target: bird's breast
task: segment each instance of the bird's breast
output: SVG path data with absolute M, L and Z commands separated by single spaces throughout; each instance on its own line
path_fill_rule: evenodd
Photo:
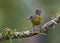
M 31 21 L 33 25 L 39 25 L 40 24 L 40 20 L 38 19 L 34 20 Z

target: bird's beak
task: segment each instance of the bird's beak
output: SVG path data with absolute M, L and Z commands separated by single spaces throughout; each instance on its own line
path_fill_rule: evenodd
M 27 20 L 31 20 L 30 16 L 29 18 L 28 16 Z

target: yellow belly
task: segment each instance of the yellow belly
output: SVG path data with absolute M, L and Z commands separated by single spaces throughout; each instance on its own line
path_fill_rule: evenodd
M 35 21 L 31 21 L 33 25 L 39 25 L 40 24 L 40 20 L 33 20 Z
M 31 23 L 34 25 L 32 26 L 36 25 L 39 25 L 41 21 L 41 19 L 39 15 L 36 15 L 34 20 L 31 20 Z

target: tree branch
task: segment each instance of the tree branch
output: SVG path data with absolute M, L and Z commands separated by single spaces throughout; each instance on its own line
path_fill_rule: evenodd
M 57 17 L 48 22 L 43 25 L 42 25 L 40 29 L 35 31 L 29 30 L 21 32 L 17 32 L 9 28 L 3 29 L 2 33 L 0 33 L 0 42 L 6 40 L 14 39 L 19 38 L 24 38 L 34 36 L 34 35 L 43 33 L 49 29 L 49 27 L 53 27 L 54 26 L 58 23 L 60 23 L 60 15 L 57 16 Z

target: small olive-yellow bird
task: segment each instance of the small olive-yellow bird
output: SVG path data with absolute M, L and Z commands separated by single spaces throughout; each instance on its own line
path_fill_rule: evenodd
M 31 20 L 31 22 L 34 28 L 34 26 L 36 26 L 40 25 L 41 21 L 41 10 L 38 9 L 34 12 L 36 13 L 32 16 L 28 17 L 28 20 Z

